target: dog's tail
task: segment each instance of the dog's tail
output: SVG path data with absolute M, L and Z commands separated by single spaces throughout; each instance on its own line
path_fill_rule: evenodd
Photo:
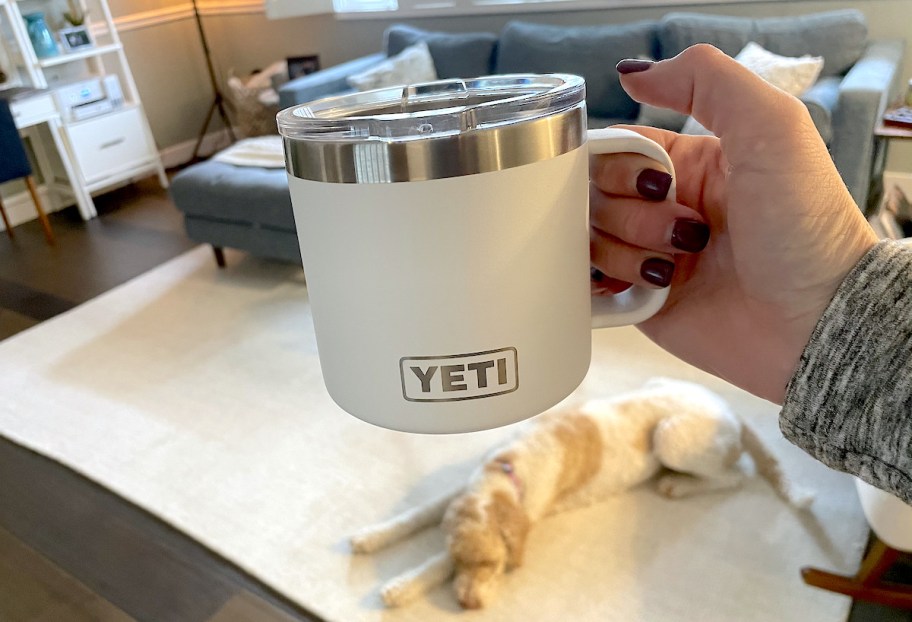
M 447 508 L 454 498 L 463 491 L 460 489 L 424 504 L 412 508 L 381 523 L 364 528 L 350 538 L 350 544 L 353 553 L 370 553 L 384 548 L 426 528 L 440 523 Z
M 806 509 L 812 504 L 815 496 L 812 492 L 804 490 L 794 485 L 784 472 L 777 458 L 766 446 L 753 428 L 742 420 L 742 429 L 741 438 L 743 448 L 752 458 L 759 474 L 770 483 L 779 496 L 791 505 L 799 509 Z
M 421 565 L 387 582 L 381 589 L 381 596 L 385 605 L 392 608 L 404 605 L 448 580 L 454 572 L 454 563 L 449 553 L 445 551 L 430 558 Z

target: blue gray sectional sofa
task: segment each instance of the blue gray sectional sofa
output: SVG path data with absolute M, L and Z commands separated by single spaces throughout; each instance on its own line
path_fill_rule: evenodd
M 671 12 L 657 21 L 570 27 L 510 21 L 499 34 L 430 32 L 403 25 L 392 26 L 385 34 L 383 51 L 290 81 L 280 88 L 280 102 L 285 107 L 351 90 L 345 79 L 422 40 L 427 42 L 440 78 L 470 77 L 488 74 L 526 72 L 564 72 L 580 74 L 587 80 L 587 102 L 591 127 L 622 123 L 639 123 L 680 130 L 686 117 L 637 104 L 622 90 L 614 65 L 623 58 L 670 58 L 695 43 L 710 43 L 734 57 L 750 40 L 773 52 L 790 57 L 808 54 L 825 57 L 823 72 L 817 84 L 802 97 L 831 152 L 836 165 L 861 210 L 868 212 L 878 197 L 884 150 L 874 139 L 873 130 L 885 106 L 899 94 L 904 41 L 869 40 L 863 14 L 852 9 L 796 17 L 753 19 Z M 185 213 L 188 232 L 196 240 L 244 249 L 259 254 L 283 259 L 296 258 L 298 252 L 284 170 L 251 172 L 224 164 L 208 162 L 184 170 L 173 181 L 172 191 L 176 205 Z M 246 201 L 251 213 L 247 221 L 235 221 L 235 211 L 223 208 L 232 202 Z M 230 179 L 230 183 L 206 183 L 206 179 Z M 274 216 L 284 211 L 284 219 Z

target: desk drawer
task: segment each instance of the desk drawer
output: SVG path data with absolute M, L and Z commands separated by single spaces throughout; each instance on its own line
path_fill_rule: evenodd
M 143 127 L 141 114 L 139 108 L 132 108 L 73 125 L 68 128 L 73 150 L 83 175 L 85 183 L 90 184 L 127 169 L 149 158 L 150 150 Z
M 10 102 L 10 107 L 16 126 L 20 128 L 28 127 L 48 120 L 57 116 L 57 111 L 53 97 L 49 94 L 41 94 L 19 99 L 15 99 Z

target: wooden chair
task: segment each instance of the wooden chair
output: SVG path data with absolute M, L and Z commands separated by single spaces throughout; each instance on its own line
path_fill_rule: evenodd
M 874 540 L 857 573 L 853 576 L 845 576 L 809 567 L 801 568 L 802 578 L 807 584 L 827 590 L 847 595 L 855 599 L 872 602 L 895 608 L 912 609 L 912 585 L 883 581 L 883 575 L 902 554 L 912 552 L 912 508 L 890 494 L 870 486 L 860 480 L 856 480 L 857 488 L 863 510 L 875 536 Z
M 0 155 L 0 184 L 20 178 L 25 178 L 28 189 L 36 208 L 47 242 L 53 245 L 55 241 L 54 235 L 47 217 L 42 207 L 32 175 L 32 171 L 7 101 L 0 99 Z M 8 236 L 13 239 L 14 233 L 0 197 L 0 211 Z

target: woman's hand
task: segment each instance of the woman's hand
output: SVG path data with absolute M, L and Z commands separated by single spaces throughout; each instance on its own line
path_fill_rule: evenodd
M 802 352 L 816 324 L 843 278 L 878 240 L 850 196 L 802 102 L 772 86 L 713 47 L 700 44 L 665 62 L 623 61 L 618 65 L 624 87 L 635 100 L 691 114 L 719 138 L 686 136 L 647 127 L 627 127 L 663 145 L 676 166 L 677 202 L 662 200 L 663 171 L 656 162 L 636 155 L 595 156 L 591 165 L 591 251 L 593 266 L 606 276 L 592 285 L 598 294 L 617 289 L 618 280 L 656 287 L 671 281 L 669 301 L 658 314 L 638 327 L 656 343 L 684 360 L 764 398 L 780 403 Z

